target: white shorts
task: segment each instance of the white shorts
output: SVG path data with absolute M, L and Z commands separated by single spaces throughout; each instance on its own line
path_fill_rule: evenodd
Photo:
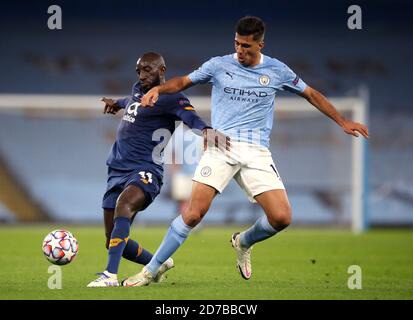
M 214 188 L 221 194 L 231 179 L 235 178 L 240 187 L 245 191 L 248 197 L 251 202 L 256 202 L 254 197 L 266 191 L 277 189 L 285 189 L 279 173 L 274 164 L 270 151 L 264 146 L 242 142 L 235 142 L 231 141 L 231 151 L 224 152 L 215 147 L 208 146 L 197 167 L 194 174 L 193 180 L 210 186 Z
M 184 201 L 189 199 L 191 194 L 192 188 L 192 177 L 193 176 L 182 173 L 176 173 L 173 177 L 172 179 L 171 186 L 172 191 L 171 195 L 174 200 L 179 201 Z

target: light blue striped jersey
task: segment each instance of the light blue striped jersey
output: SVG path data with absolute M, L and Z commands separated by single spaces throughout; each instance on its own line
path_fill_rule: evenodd
M 195 84 L 204 83 L 212 83 L 211 112 L 212 127 L 221 131 L 230 136 L 233 140 L 259 144 L 269 148 L 270 134 L 273 124 L 275 94 L 280 90 L 286 90 L 297 93 L 304 91 L 307 85 L 285 64 L 276 59 L 263 55 L 259 64 L 253 67 L 245 67 L 239 63 L 235 54 L 212 58 L 206 62 L 198 69 L 189 74 L 190 81 Z

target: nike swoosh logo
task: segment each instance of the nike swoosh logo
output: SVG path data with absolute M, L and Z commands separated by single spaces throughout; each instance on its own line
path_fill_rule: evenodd
M 132 286 L 134 286 L 141 282 L 142 281 L 139 281 L 129 284 L 124 285 L 127 287 Z
M 247 263 L 244 264 L 246 275 L 248 278 L 249 278 L 251 274 L 248 270 L 247 267 Z

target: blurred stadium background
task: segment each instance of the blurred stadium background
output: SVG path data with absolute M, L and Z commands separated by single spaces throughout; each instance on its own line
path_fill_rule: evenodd
M 167 78 L 189 73 L 210 57 L 233 52 L 233 27 L 239 17 L 250 14 L 262 17 L 267 25 L 265 54 L 275 57 L 286 63 L 308 83 L 330 98 L 359 98 L 367 108 L 371 138 L 365 150 L 362 201 L 366 222 L 371 226 L 413 226 L 413 172 L 411 162 L 413 158 L 413 121 L 412 102 L 409 92 L 413 52 L 411 15 L 413 4 L 403 1 L 359 1 L 363 11 L 363 30 L 350 31 L 347 27 L 349 1 L 313 1 L 309 2 L 260 1 L 259 5 L 251 1 L 156 1 L 75 1 L 17 1 L 3 5 L 0 14 L 1 57 L 0 68 L 0 222 L 5 223 L 44 221 L 58 221 L 74 223 L 101 223 L 101 200 L 106 184 L 105 161 L 114 139 L 119 118 L 101 114 L 100 96 L 116 97 L 127 96 L 136 77 L 134 69 L 138 56 L 147 51 L 157 51 L 165 57 L 168 68 Z M 351 221 L 352 208 L 350 201 L 353 177 L 351 139 L 325 117 L 308 117 L 305 111 L 301 117 L 291 117 L 287 112 L 278 116 L 273 132 L 272 151 L 289 193 L 293 208 L 295 225 L 348 225 Z M 204 223 L 251 223 L 260 212 L 258 205 L 251 205 L 237 185 L 232 182 L 214 204 Z M 160 196 L 138 219 L 143 223 L 168 223 L 177 214 L 178 204 L 172 197 L 172 172 L 176 172 L 176 166 L 167 166 L 163 189 Z M 63 29 L 52 31 L 47 28 L 47 7 L 59 3 L 63 12 Z M 209 96 L 209 86 L 198 86 L 186 92 L 195 101 Z M 208 119 L 210 114 L 205 106 L 199 110 Z M 301 106 L 309 109 L 314 108 L 302 99 Z M 192 167 L 177 169 L 190 171 Z

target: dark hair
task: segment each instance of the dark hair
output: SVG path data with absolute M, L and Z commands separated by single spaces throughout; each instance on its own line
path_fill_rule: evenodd
M 260 18 L 253 16 L 245 16 L 238 21 L 236 25 L 236 31 L 239 35 L 244 36 L 253 35 L 253 39 L 256 41 L 259 40 L 263 40 L 265 32 L 265 24 Z

